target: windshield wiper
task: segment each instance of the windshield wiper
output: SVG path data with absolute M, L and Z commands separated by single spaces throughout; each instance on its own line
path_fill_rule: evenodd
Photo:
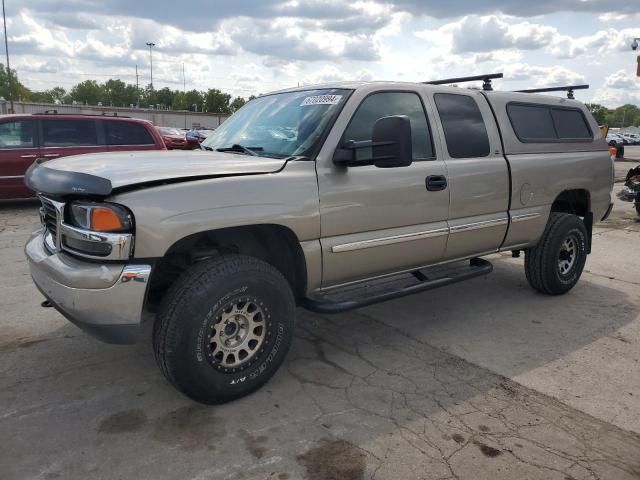
M 221 152 L 240 152 L 249 154 L 253 156 L 260 156 L 256 151 L 263 151 L 263 147 L 246 147 L 239 144 L 234 144 L 230 147 L 222 148 L 216 148 L 216 151 Z

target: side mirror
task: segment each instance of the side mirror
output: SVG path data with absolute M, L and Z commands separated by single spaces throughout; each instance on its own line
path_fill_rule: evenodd
M 409 117 L 404 115 L 396 115 L 379 118 L 374 124 L 371 141 L 357 141 L 349 140 L 342 144 L 334 153 L 333 160 L 335 164 L 349 167 L 371 165 L 381 168 L 388 168 L 409 166 L 412 162 L 412 145 L 411 126 Z M 357 158 L 356 151 L 365 148 L 370 149 L 371 155 L 364 158 Z
M 412 141 L 411 126 L 409 117 L 404 114 L 379 118 L 374 125 L 372 139 L 373 164 L 377 167 L 382 168 L 405 167 L 411 165 L 412 161 Z

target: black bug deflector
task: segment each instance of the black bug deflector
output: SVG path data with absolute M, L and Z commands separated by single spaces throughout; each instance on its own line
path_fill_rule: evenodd
M 112 184 L 108 179 L 85 173 L 54 169 L 48 168 L 40 163 L 36 162 L 27 171 L 25 177 L 25 184 L 37 193 L 41 193 L 55 197 L 63 197 L 73 195 L 77 195 L 95 197 L 105 197 L 111 194 L 112 190 Z

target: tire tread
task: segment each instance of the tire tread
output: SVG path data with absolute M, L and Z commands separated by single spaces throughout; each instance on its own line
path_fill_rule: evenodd
M 268 275 L 274 276 L 275 281 L 287 286 L 286 290 L 291 304 L 295 303 L 292 293 L 284 276 L 276 269 L 262 260 L 252 257 L 235 255 L 226 255 L 203 261 L 197 264 L 182 274 L 167 291 L 160 306 L 158 316 L 154 325 L 153 336 L 153 348 L 156 361 L 160 369 L 168 381 L 177 389 L 192 398 L 205 403 L 220 403 L 215 399 L 203 396 L 199 389 L 178 377 L 173 351 L 177 347 L 182 323 L 176 312 L 188 298 L 190 292 L 203 288 L 222 277 L 241 272 L 253 272 L 260 271 Z M 262 385 L 258 384 L 255 389 Z

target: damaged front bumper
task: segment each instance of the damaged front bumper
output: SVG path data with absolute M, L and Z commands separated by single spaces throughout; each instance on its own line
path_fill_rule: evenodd
M 37 287 L 55 308 L 70 321 L 97 338 L 108 343 L 126 344 L 136 342 L 142 320 L 144 302 L 152 266 L 144 263 L 97 263 L 80 260 L 64 252 L 50 253 L 44 245 L 44 229 L 38 229 L 32 235 L 24 248 L 33 280 Z

